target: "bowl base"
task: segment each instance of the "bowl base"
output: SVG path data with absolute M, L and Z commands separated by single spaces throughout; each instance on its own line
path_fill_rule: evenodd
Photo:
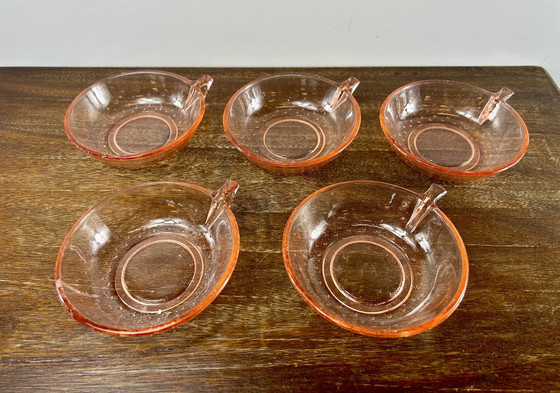
M 129 249 L 118 264 L 115 275 L 115 289 L 120 299 L 130 308 L 143 313 L 159 313 L 173 308 L 183 303 L 193 294 L 200 284 L 203 275 L 204 265 L 202 254 L 199 248 L 182 235 L 164 233 L 166 234 L 156 234 L 142 240 Z
M 381 314 L 396 309 L 408 299 L 412 290 L 413 282 L 412 267 L 405 253 L 391 242 L 378 235 L 368 234 L 349 236 L 334 242 L 325 250 L 323 261 L 323 278 L 329 291 L 340 303 L 357 312 L 368 314 Z
M 262 137 L 262 142 L 264 146 L 264 153 L 267 158 L 278 160 L 289 161 L 308 160 L 316 157 L 321 154 L 325 146 L 325 133 L 320 126 L 305 119 L 284 117 L 280 119 L 276 119 L 267 125 Z
M 117 155 L 124 156 L 151 151 L 175 141 L 178 137 L 178 128 L 174 120 L 169 116 L 160 112 L 151 111 L 147 112 L 136 113 L 121 119 L 110 131 L 108 135 L 108 145 L 111 151 Z
M 410 131 L 407 140 L 408 148 L 413 154 L 439 166 L 452 169 L 465 171 L 473 168 L 478 164 L 481 155 L 478 143 L 470 133 L 456 126 L 440 123 L 432 123 L 428 124 L 422 124 Z

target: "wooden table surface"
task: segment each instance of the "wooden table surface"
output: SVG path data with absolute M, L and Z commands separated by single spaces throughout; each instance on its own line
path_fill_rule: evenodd
M 90 83 L 123 69 L 0 68 L 0 341 L 0 392 L 48 390 L 91 391 L 343 391 L 399 390 L 410 391 L 560 391 L 560 229 L 560 92 L 546 72 L 538 67 L 475 67 L 471 68 L 316 68 L 303 70 L 341 81 L 353 75 L 362 81 L 355 94 L 362 110 L 362 126 L 357 138 L 338 159 L 313 173 L 280 177 L 254 165 L 231 146 L 222 128 L 222 113 L 229 97 L 246 82 L 284 69 L 169 69 L 191 78 L 207 73 L 216 79 L 207 97 L 208 107 L 201 125 L 190 144 L 172 159 L 152 168 L 136 170 L 113 168 L 83 154 L 68 141 L 62 122 L 71 100 Z M 458 229 L 466 245 L 470 263 L 470 279 L 464 300 L 448 320 L 428 332 L 408 338 L 383 339 L 360 336 L 337 327 L 316 314 L 297 294 L 286 273 L 281 254 L 282 231 L 289 214 L 304 197 L 323 186 L 346 180 L 367 179 L 392 183 L 421 192 L 432 182 L 401 162 L 391 150 L 380 129 L 378 114 L 383 99 L 398 86 L 421 79 L 448 79 L 468 82 L 494 92 L 505 85 L 517 92 L 509 101 L 525 120 L 531 136 L 528 153 L 516 167 L 487 180 L 465 184 L 444 184 L 450 193 L 438 203 Z M 232 208 L 240 226 L 241 250 L 236 268 L 226 288 L 210 306 L 194 319 L 169 331 L 150 336 L 122 338 L 96 332 L 72 320 L 60 303 L 54 287 L 54 265 L 59 246 L 68 230 L 87 208 L 113 191 L 142 182 L 166 179 L 181 180 L 215 189 L 228 178 L 239 181 L 240 189 Z

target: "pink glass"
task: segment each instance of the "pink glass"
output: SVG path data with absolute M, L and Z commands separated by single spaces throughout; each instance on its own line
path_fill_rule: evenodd
M 380 116 L 381 127 L 392 147 L 403 160 L 426 175 L 450 181 L 464 181 L 480 179 L 503 171 L 515 165 L 523 156 L 527 150 L 529 138 L 527 129 L 521 117 L 506 101 L 514 93 L 506 87 L 495 93 L 468 84 L 450 81 L 428 80 L 408 84 L 396 90 L 388 96 L 381 107 Z
M 446 192 L 441 186 L 433 185 L 422 195 L 394 185 L 371 181 L 351 181 L 328 186 L 310 195 L 295 208 L 286 225 L 283 240 L 283 254 L 285 265 L 293 285 L 311 307 L 328 320 L 341 327 L 360 334 L 382 337 L 402 337 L 421 333 L 441 323 L 456 309 L 464 295 L 468 277 L 468 262 L 465 247 L 456 229 L 447 217 L 434 204 Z
M 239 185 L 229 180 L 219 189 L 213 192 L 198 186 L 181 182 L 162 181 L 142 184 L 119 191 L 104 199 L 87 211 L 74 225 L 64 240 L 57 258 L 55 276 L 56 287 L 63 305 L 77 321 L 100 332 L 124 336 L 145 335 L 170 329 L 194 317 L 209 305 L 225 286 L 234 269 L 239 250 L 239 232 L 235 218 L 229 207 Z
M 258 79 L 241 88 L 229 101 L 224 112 L 223 121 L 226 134 L 236 148 L 252 161 L 267 169 L 284 173 L 299 173 L 317 168 L 335 159 L 352 141 L 358 133 L 361 117 L 359 107 L 352 94 L 360 82 L 352 77 L 341 83 L 337 83 L 323 77 L 303 74 L 278 74 Z
M 123 73 L 103 79 L 90 86 L 78 95 L 71 104 L 66 114 L 65 125 L 67 136 L 78 148 L 94 157 L 112 165 L 135 168 L 151 164 L 166 158 L 187 144 L 194 134 L 202 119 L 205 109 L 205 96 L 214 79 L 206 75 L 194 81 L 172 73 L 159 71 L 136 71 Z

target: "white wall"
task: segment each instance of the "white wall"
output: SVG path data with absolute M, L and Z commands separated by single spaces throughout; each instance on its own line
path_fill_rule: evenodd
M 327 0 L 201 0 L 197 1 L 145 0 L 0 0 L 0 66 L 277 66 L 480 65 L 541 65 L 560 83 L 560 0 Z

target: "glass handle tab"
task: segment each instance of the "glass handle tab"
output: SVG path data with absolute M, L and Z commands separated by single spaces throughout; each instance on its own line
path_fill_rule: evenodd
M 209 90 L 213 83 L 213 78 L 208 75 L 204 75 L 197 79 L 193 85 L 193 87 L 198 87 L 204 96 L 206 96 Z
M 207 94 L 213 82 L 213 78 L 208 75 L 204 75 L 199 78 L 193 82 L 183 104 L 183 110 L 186 110 L 195 103 L 199 92 L 201 93 L 204 98 Z
M 232 203 L 235 195 L 239 187 L 238 183 L 232 180 L 227 180 L 220 188 L 212 192 L 211 196 L 212 200 L 207 215 L 205 223 L 205 226 L 208 230 L 212 227 L 219 217 Z
M 436 207 L 435 203 L 448 192 L 442 186 L 435 184 L 431 184 L 428 190 L 421 195 L 420 198 L 416 204 L 412 213 L 408 221 L 405 226 L 405 231 L 410 234 L 414 232 L 420 223 L 427 215 L 432 209 Z
M 348 95 L 352 95 L 353 93 L 360 83 L 358 79 L 354 77 L 350 77 L 343 82 L 338 85 L 336 89 L 334 94 L 330 100 L 328 104 L 329 108 L 329 111 L 333 111 L 337 108 L 347 99 Z
M 497 92 L 491 95 L 477 119 L 477 123 L 481 125 L 493 116 L 493 114 L 497 108 L 506 102 L 514 93 L 512 90 L 506 87 L 504 87 Z

